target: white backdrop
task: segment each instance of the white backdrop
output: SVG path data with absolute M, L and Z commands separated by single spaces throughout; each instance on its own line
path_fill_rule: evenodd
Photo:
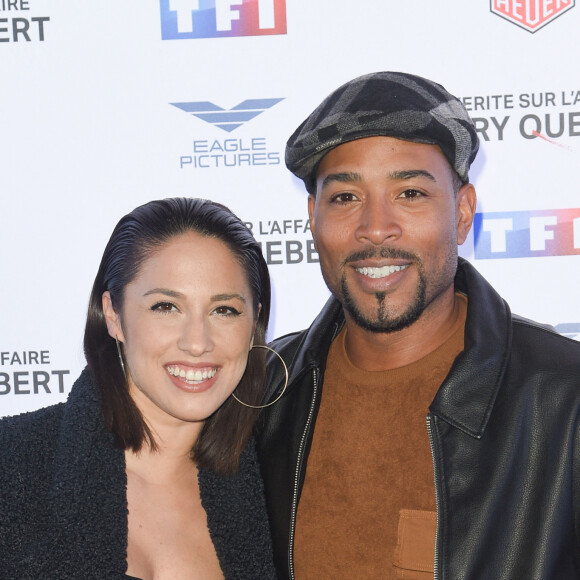
M 0 0 L 0 328 L 0 415 L 11 414 L 64 400 L 83 365 L 82 337 L 87 300 L 104 245 L 120 216 L 150 199 L 175 196 L 207 197 L 225 203 L 250 224 L 270 263 L 275 297 L 270 338 L 308 325 L 327 298 L 307 226 L 306 196 L 301 184 L 284 168 L 283 157 L 286 138 L 325 95 L 350 78 L 376 70 L 401 70 L 432 78 L 463 99 L 480 129 L 481 149 L 470 175 L 479 195 L 476 231 L 461 250 L 510 303 L 514 312 L 554 325 L 571 336 L 580 335 L 580 197 L 578 189 L 580 138 L 580 11 L 573 0 L 382 0 L 139 0 L 83 2 L 68 0 Z

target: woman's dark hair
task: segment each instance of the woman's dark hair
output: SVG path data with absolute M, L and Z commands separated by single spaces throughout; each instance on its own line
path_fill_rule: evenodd
M 124 450 L 140 451 L 144 443 L 156 450 L 157 444 L 149 427 L 129 394 L 126 377 L 120 363 L 115 340 L 109 335 L 102 306 L 102 294 L 109 291 L 114 310 L 122 316 L 125 288 L 138 274 L 145 260 L 156 250 L 176 236 L 191 232 L 222 241 L 229 249 L 245 271 L 252 295 L 254 312 L 257 316 L 254 344 L 264 345 L 270 310 L 270 281 L 268 269 L 259 245 L 241 220 L 225 206 L 208 200 L 185 198 L 171 198 L 150 202 L 136 208 L 118 222 L 105 249 L 90 297 L 84 337 L 84 349 L 89 368 L 94 376 L 101 394 L 103 415 L 107 426 L 113 434 L 116 445 Z M 199 467 L 207 468 L 221 474 L 232 474 L 238 469 L 240 455 L 251 434 L 258 411 L 239 404 L 230 396 L 215 413 L 207 419 L 192 452 L 192 458 Z M 265 349 L 252 349 L 250 353 L 246 370 L 236 390 L 236 395 L 244 402 L 257 405 L 262 401 L 265 387 Z

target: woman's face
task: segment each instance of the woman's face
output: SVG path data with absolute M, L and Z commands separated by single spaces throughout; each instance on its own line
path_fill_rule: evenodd
M 221 406 L 238 384 L 244 372 L 255 329 L 257 314 L 254 310 L 252 296 L 245 271 L 222 241 L 190 232 L 173 238 L 150 255 L 144 262 L 137 276 L 125 289 L 122 316 L 114 312 L 108 291 L 103 294 L 103 306 L 110 335 L 123 342 L 130 395 L 149 423 L 202 422 Z

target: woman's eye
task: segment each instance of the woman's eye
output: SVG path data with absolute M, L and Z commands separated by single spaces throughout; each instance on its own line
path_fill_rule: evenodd
M 221 316 L 236 316 L 240 315 L 240 312 L 232 306 L 228 306 L 222 305 L 223 306 L 219 306 L 213 311 L 217 314 Z
M 151 308 L 152 311 L 156 311 L 166 313 L 176 310 L 176 306 L 171 303 L 167 302 L 161 302 L 154 304 Z

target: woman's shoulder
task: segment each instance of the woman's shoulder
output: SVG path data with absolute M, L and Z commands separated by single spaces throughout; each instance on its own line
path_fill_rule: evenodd
M 0 421 L 0 473 L 6 473 L 10 465 L 22 467 L 30 463 L 34 457 L 39 461 L 51 455 L 47 450 L 54 449 L 58 436 L 64 408 L 64 402 L 51 406 L 13 416 L 3 417 Z
M 69 408 L 69 413 L 75 414 L 84 405 L 98 405 L 92 401 L 96 398 L 94 386 L 89 372 L 85 369 L 77 379 L 74 384 L 66 402 L 59 403 L 16 415 L 0 418 L 0 457 L 5 454 L 6 446 L 13 444 L 19 447 L 26 444 L 44 443 L 50 446 L 59 433 L 65 412 L 65 409 Z
M 40 521 L 45 507 L 48 490 L 50 485 L 64 403 L 30 412 L 0 419 L 0 521 L 10 521 L 10 531 L 17 534 L 18 526 L 27 521 Z M 4 545 L 0 540 L 0 552 Z
M 18 437 L 24 432 L 30 435 L 37 433 L 43 433 L 47 430 L 52 430 L 54 425 L 58 423 L 62 416 L 65 403 L 57 403 L 57 404 L 31 411 L 15 415 L 0 418 L 0 437 Z

